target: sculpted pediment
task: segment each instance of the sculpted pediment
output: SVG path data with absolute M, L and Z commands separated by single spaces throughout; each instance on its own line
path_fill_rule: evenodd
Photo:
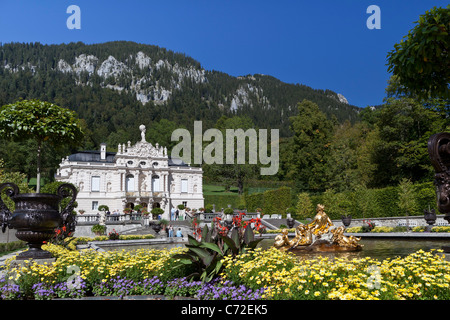
M 165 154 L 164 153 L 164 148 L 157 145 L 157 147 L 153 146 L 151 143 L 147 142 L 140 141 L 135 144 L 135 145 L 128 148 L 126 153 L 131 156 L 142 157 L 148 158 L 149 157 L 163 157 L 167 155 Z
M 134 145 L 132 147 L 130 141 L 127 147 L 124 145 L 118 145 L 118 154 L 124 154 L 137 157 L 144 158 L 167 157 L 167 148 L 158 145 L 158 143 L 154 146 L 150 143 L 146 141 L 145 136 L 145 127 L 146 126 L 142 125 L 138 128 L 141 130 L 141 140 Z

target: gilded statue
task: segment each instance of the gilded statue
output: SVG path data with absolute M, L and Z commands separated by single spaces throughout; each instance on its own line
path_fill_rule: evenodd
M 312 222 L 308 224 L 301 224 L 295 228 L 295 237 L 291 239 L 288 238 L 288 230 L 284 229 L 281 234 L 276 236 L 274 244 L 275 247 L 283 250 L 304 249 L 312 249 L 316 246 L 316 250 L 320 245 L 326 251 L 334 251 L 358 250 L 362 247 L 359 243 L 360 238 L 344 235 L 345 227 L 335 227 L 330 219 L 324 211 L 324 205 L 318 204 L 316 209 L 317 213 Z
M 293 240 L 289 240 L 288 235 L 288 229 L 283 229 L 282 232 L 282 234 L 276 236 L 275 239 L 274 246 L 279 248 L 283 247 L 287 247 L 287 246 L 291 247 L 293 244 Z
M 326 214 L 324 211 L 324 206 L 320 204 L 318 204 L 316 209 L 317 213 L 312 222 L 308 225 L 312 230 L 313 234 L 318 235 L 325 233 L 328 231 L 329 227 L 333 226 L 333 224 L 330 219 Z

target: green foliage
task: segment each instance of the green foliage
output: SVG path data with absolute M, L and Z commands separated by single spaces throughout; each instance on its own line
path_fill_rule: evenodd
M 106 226 L 98 224 L 97 224 L 93 226 L 92 225 L 91 230 L 92 232 L 97 233 L 104 234 L 106 230 Z
M 436 197 L 434 186 L 431 182 L 416 184 L 413 185 L 405 182 L 403 186 L 399 186 L 376 189 L 369 189 L 361 186 L 352 192 L 336 193 L 332 190 L 328 190 L 324 194 L 310 195 L 311 200 L 314 206 L 320 203 L 325 205 L 325 212 L 329 215 L 331 219 L 340 219 L 343 214 L 351 214 L 353 218 L 365 218 L 406 216 L 406 207 L 408 216 L 419 216 L 423 215 L 423 210 L 428 208 L 437 210 Z
M 402 212 L 398 206 L 398 194 L 399 192 L 398 187 L 387 187 L 385 188 L 376 189 L 374 197 L 375 201 L 375 204 L 377 207 L 374 213 L 376 217 L 404 216 L 406 212 Z
M 164 210 L 160 208 L 156 208 L 158 207 L 154 208 L 151 211 L 152 216 L 153 214 L 154 219 L 159 215 L 160 215 L 164 214 Z
M 222 195 L 211 195 L 205 194 L 204 197 L 204 202 L 208 204 L 215 204 L 216 211 L 220 211 L 222 207 L 223 208 L 227 208 L 229 204 L 230 204 L 232 208 L 236 208 L 239 206 L 240 202 L 240 198 L 243 197 L 236 194 Z
M 304 219 L 310 217 L 314 214 L 314 208 L 310 197 L 308 193 L 304 192 L 302 192 L 298 194 L 296 207 L 296 213 L 295 218 L 298 219 Z
M 325 186 L 328 189 L 332 189 L 338 192 L 349 190 L 353 190 L 358 185 L 363 184 L 368 185 L 375 171 L 375 166 L 370 160 L 371 140 L 370 133 L 371 131 L 367 123 L 358 123 L 354 125 L 347 121 L 342 124 L 339 124 L 334 127 L 334 132 L 329 147 L 330 152 L 326 162 L 325 175 L 326 179 Z
M 239 195 L 242 195 L 244 191 L 244 183 L 249 179 L 256 177 L 259 171 L 260 164 L 250 162 L 250 145 L 252 142 L 250 138 L 246 138 L 247 133 L 258 141 L 258 133 L 255 129 L 255 125 L 249 117 L 242 117 L 236 116 L 229 118 L 223 115 L 215 125 L 216 129 L 220 130 L 224 141 L 213 141 L 217 145 L 219 150 L 224 150 L 222 157 L 215 160 L 215 163 L 202 165 L 206 175 L 215 177 L 216 181 L 223 183 L 228 191 L 231 186 L 237 186 Z M 234 151 L 233 154 L 234 163 L 228 163 L 228 154 L 231 150 L 228 145 L 229 136 L 233 138 L 232 146 Z M 204 152 L 210 148 L 209 142 L 205 142 L 203 148 Z M 209 154 L 214 157 L 217 153 L 217 149 Z M 244 156 L 243 163 L 239 163 L 239 157 Z M 231 136 L 227 130 L 231 129 L 235 136 Z M 242 141 L 244 144 L 242 150 L 238 141 Z
M 253 193 L 251 194 L 246 194 L 245 197 L 245 201 L 247 209 L 250 212 L 255 212 L 257 208 L 263 208 L 264 206 L 264 193 Z
M 439 132 L 445 128 L 445 122 L 441 116 L 437 112 L 418 103 L 414 100 L 409 98 L 396 99 L 390 98 L 383 107 L 376 112 L 377 122 L 376 120 L 377 136 L 370 155 L 377 168 L 373 175 L 373 184 L 384 186 L 391 185 L 397 185 L 402 178 L 410 178 L 414 181 L 419 181 L 425 177 L 430 177 L 431 168 L 427 148 L 427 141 L 432 134 Z
M 53 181 L 55 182 L 48 183 L 44 185 L 41 189 L 41 192 L 44 193 L 57 194 L 57 191 L 60 186 L 64 184 L 67 184 L 67 182 Z M 60 208 L 62 209 L 66 208 L 71 199 L 71 190 L 70 193 L 66 197 L 61 200 L 60 204 Z M 73 204 L 74 209 L 78 207 L 78 204 L 76 200 Z M 76 189 L 78 192 L 78 188 L 76 187 L 72 184 Z
M 408 216 L 409 212 L 413 212 L 416 211 L 417 205 L 417 203 L 415 199 L 414 188 L 412 182 L 408 179 L 403 178 L 405 179 L 402 179 L 399 185 L 399 200 L 398 204 L 399 208 L 407 214 Z
M 325 189 L 325 182 L 326 162 L 329 155 L 329 146 L 332 136 L 332 123 L 323 112 L 322 113 L 317 104 L 307 100 L 304 100 L 296 106 L 299 114 L 290 118 L 290 128 L 294 135 L 286 151 L 293 155 L 289 160 L 289 166 L 285 168 L 287 177 L 295 177 L 298 191 L 320 191 Z
M 263 209 L 265 214 L 281 214 L 286 218 L 286 209 L 291 207 L 291 188 L 287 187 L 280 187 L 279 189 L 273 190 L 268 190 L 264 192 L 264 205 Z
M 24 140 L 31 138 L 41 142 L 45 141 L 55 146 L 59 146 L 67 144 L 76 144 L 82 139 L 83 135 L 77 118 L 74 112 L 49 102 L 36 100 L 23 100 L 4 106 L 0 108 L 0 136 L 17 140 Z
M 99 211 L 109 211 L 109 207 L 106 205 L 100 205 L 98 208 Z M 137 210 L 136 207 L 135 210 Z
M 450 92 L 449 88 L 450 76 L 450 58 L 449 54 L 450 42 L 450 4 L 445 8 L 439 8 L 435 7 L 420 16 L 414 28 L 398 43 L 394 45 L 395 49 L 389 52 L 388 57 L 388 71 L 397 76 L 399 81 L 407 90 L 420 97 L 426 99 L 429 97 L 440 97 L 444 99 L 450 99 Z
M 197 241 L 194 237 L 188 234 L 188 244 L 184 245 L 189 249 L 186 253 L 173 255 L 172 259 L 179 259 L 179 262 L 175 265 L 175 269 L 183 267 L 193 271 L 187 278 L 199 279 L 204 282 L 209 282 L 213 279 L 219 276 L 223 269 L 223 258 L 227 255 L 231 255 L 236 256 L 250 249 L 254 249 L 262 239 L 255 240 L 252 228 L 249 223 L 242 233 L 242 227 L 239 223 L 233 229 L 230 236 L 220 233 L 218 224 L 210 230 L 207 226 L 203 227 L 201 241 Z
M 65 106 L 76 112 L 81 119 L 80 123 L 85 135 L 80 141 L 82 150 L 98 150 L 100 142 L 108 142 L 108 151 L 114 151 L 118 144 L 140 140 L 138 125 L 142 123 L 147 126 L 147 140 L 165 146 L 169 149 L 172 143 L 168 134 L 172 128 L 186 127 L 192 133 L 193 130 L 193 121 L 201 119 L 203 122 L 203 129 L 213 128 L 222 115 L 232 119 L 234 116 L 252 119 L 255 128 L 280 128 L 280 138 L 290 136 L 289 117 L 296 116 L 297 110 L 291 107 L 305 98 L 316 103 L 329 118 L 333 115 L 341 122 L 348 119 L 352 123 L 359 118 L 358 114 L 359 108 L 339 101 L 336 93 L 330 90 L 317 90 L 301 84 L 286 84 L 273 77 L 264 75 L 249 75 L 244 77 L 233 77 L 220 71 L 205 71 L 207 82 L 195 82 L 187 77 L 180 81 L 178 74 L 174 74 L 169 67 L 154 68 L 153 66 L 141 69 L 135 62 L 135 56 L 140 51 L 149 56 L 153 64 L 161 60 L 173 66 L 202 71 L 200 63 L 182 53 L 178 53 L 156 46 L 120 41 L 87 45 L 80 42 L 59 45 L 44 45 L 39 43 L 8 43 L 0 44 L 0 106 L 12 103 L 21 99 L 37 99 Z M 106 80 L 101 77 L 96 72 L 89 74 L 85 72 L 78 75 L 58 71 L 57 62 L 62 59 L 72 65 L 81 54 L 92 55 L 100 59 L 97 68 L 111 55 L 128 67 L 132 76 L 111 77 Z M 142 81 L 140 85 L 143 90 L 149 89 L 150 92 L 157 85 L 172 91 L 169 99 L 165 103 L 150 101 L 144 104 L 136 99 L 136 93 L 131 90 L 132 80 L 150 76 L 149 68 L 153 67 L 149 81 Z M 43 155 L 43 172 L 51 179 L 61 159 L 71 152 L 70 148 L 64 152 L 49 152 L 47 156 Z M 230 104 L 237 90 L 242 88 L 246 90 L 249 104 L 243 106 L 234 112 L 230 110 Z M 26 153 L 18 155 L 20 161 L 14 164 L 8 162 L 8 167 L 16 171 L 32 173 L 27 167 L 33 162 L 27 160 L 28 155 Z M 7 156 L 17 150 L 19 144 L 1 143 L 0 156 L 7 160 Z M 126 89 L 121 91 L 106 88 L 106 85 L 117 85 Z M 4 67 L 7 65 L 18 70 L 12 73 Z M 20 148 L 26 151 L 30 148 L 22 144 Z M 258 88 L 254 91 L 247 90 L 247 88 Z M 139 122 L 137 124 L 136 115 L 139 115 Z
M 262 208 L 264 214 L 282 214 L 286 217 L 286 210 L 292 206 L 292 196 L 290 187 L 283 186 L 279 188 L 274 190 L 267 190 L 261 193 L 254 193 L 245 195 L 245 203 L 246 207 L 249 212 L 255 212 L 257 208 Z
M 74 112 L 46 101 L 34 100 L 21 100 L 12 104 L 6 105 L 0 108 L 0 136 L 7 139 L 11 139 L 17 141 L 23 141 L 29 139 L 34 139 L 37 144 L 37 192 L 40 192 L 41 151 L 45 142 L 57 148 L 69 145 L 76 145 L 82 140 L 83 136 L 79 122 Z
M 0 184 L 4 183 L 11 182 L 17 185 L 19 189 L 20 193 L 31 193 L 33 190 L 28 186 L 26 176 L 25 174 L 18 172 L 11 171 L 7 171 L 4 165 L 4 161 L 0 158 Z M 15 204 L 10 197 L 3 193 L 1 196 L 2 200 L 12 213 L 15 209 Z
M 233 214 L 234 212 L 235 211 L 231 208 L 225 208 L 224 210 L 224 214 L 228 214 L 226 215 L 230 214 Z
M 0 243 L 0 255 L 3 253 L 7 253 L 11 251 L 13 251 L 27 247 L 26 246 L 26 242 L 22 241 L 18 240 L 20 241 L 15 241 L 4 243 Z

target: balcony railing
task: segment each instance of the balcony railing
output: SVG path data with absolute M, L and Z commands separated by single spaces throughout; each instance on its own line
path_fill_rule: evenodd
M 145 216 L 140 213 L 135 213 L 127 214 L 122 213 L 118 214 L 114 214 L 106 215 L 106 223 L 111 222 L 109 223 L 128 221 L 142 221 L 144 217 Z M 100 219 L 100 215 L 98 214 L 78 214 L 76 217 L 77 222 L 80 223 L 99 223 Z

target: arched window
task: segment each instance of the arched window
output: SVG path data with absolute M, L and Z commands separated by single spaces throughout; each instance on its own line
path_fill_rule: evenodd
M 130 174 L 126 176 L 126 191 L 128 192 L 132 192 L 136 191 L 134 189 L 134 176 Z
M 160 186 L 160 177 L 158 175 L 154 175 L 153 177 L 152 175 L 152 191 L 155 192 L 159 192 L 161 191 Z

